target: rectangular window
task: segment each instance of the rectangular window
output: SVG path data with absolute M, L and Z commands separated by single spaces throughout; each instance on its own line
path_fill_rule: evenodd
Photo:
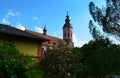
M 70 30 L 68 27 L 68 32 Z
M 54 45 L 56 45 L 55 41 L 53 44 Z
M 64 33 L 64 37 L 66 37 L 66 33 Z
M 69 32 L 68 34 L 68 38 L 70 36 Z

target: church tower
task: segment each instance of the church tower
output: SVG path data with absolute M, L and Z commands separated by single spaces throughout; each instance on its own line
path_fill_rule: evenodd
M 72 46 L 73 48 L 74 43 L 73 45 L 73 41 L 72 36 L 73 36 L 72 31 L 73 27 L 71 26 L 69 16 L 67 11 L 66 19 L 65 20 L 65 24 L 63 26 L 63 41 L 64 39 L 67 44 Z

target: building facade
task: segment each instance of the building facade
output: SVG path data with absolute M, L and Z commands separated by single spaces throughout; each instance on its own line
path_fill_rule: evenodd
M 49 40 L 40 36 L 35 36 L 37 35 L 31 34 L 26 32 L 10 26 L 8 25 L 6 25 L 0 24 L 0 44 L 6 43 L 10 43 L 14 44 L 21 53 L 30 55 L 34 57 L 34 58 L 38 58 L 38 59 L 43 57 L 42 44 L 44 42 Z

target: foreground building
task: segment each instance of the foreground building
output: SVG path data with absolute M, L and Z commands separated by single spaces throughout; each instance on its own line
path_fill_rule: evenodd
M 46 41 L 47 41 L 49 40 L 40 36 L 35 36 L 37 35 L 31 34 L 26 32 L 10 26 L 8 25 L 6 25 L 0 24 L 0 44 L 5 43 L 12 43 L 16 46 L 19 51 L 25 54 L 31 55 L 35 58 L 42 58 L 44 53 L 43 54 L 42 47 L 42 43 Z

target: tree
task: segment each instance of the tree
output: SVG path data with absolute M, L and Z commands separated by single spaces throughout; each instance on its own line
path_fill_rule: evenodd
M 44 75 L 43 71 L 39 69 L 41 68 L 40 67 L 39 64 L 35 62 L 35 63 L 32 64 L 26 72 L 27 77 L 30 78 L 45 78 Z
M 113 78 L 113 76 L 118 75 L 120 75 L 120 62 L 119 64 L 120 57 L 119 59 L 120 55 L 120 46 L 118 45 L 112 44 L 107 40 L 99 40 L 95 41 L 91 41 L 87 44 L 85 44 L 82 48 L 81 46 L 81 50 L 80 50 L 83 55 L 83 62 L 82 60 L 83 67 L 83 71 L 80 72 L 80 76 L 78 77 L 87 78 Z
M 27 70 L 28 67 L 29 69 L 29 65 L 31 62 L 31 60 L 29 56 L 21 54 L 16 48 L 13 44 L 9 43 L 4 43 L 6 44 L 0 45 L 0 78 L 27 78 L 26 72 Z
M 97 22 L 100 27 L 98 28 L 101 28 L 103 31 L 104 32 L 110 35 L 114 36 L 118 38 L 120 38 L 120 30 L 119 32 L 120 28 L 120 1 L 118 0 L 105 0 L 106 2 L 106 7 L 104 7 L 101 9 L 96 6 L 95 6 L 94 2 L 90 2 L 89 5 L 89 11 L 91 15 L 93 18 L 94 22 Z M 89 23 L 89 28 L 91 33 L 93 36 L 93 38 L 97 39 L 97 40 L 105 37 L 104 36 L 101 32 L 101 31 L 98 30 L 97 26 L 94 25 L 91 19 Z
M 47 77 L 52 78 L 72 78 L 76 77 L 78 72 L 80 72 L 82 68 L 82 64 L 80 62 L 81 58 L 82 58 L 80 53 L 75 51 L 79 51 L 76 49 L 72 49 L 64 47 L 60 47 L 57 49 L 48 49 L 44 58 L 44 59 L 41 60 L 40 63 L 41 70 L 43 70 L 46 76 L 46 78 L 49 78 Z
M 96 41 L 90 41 L 88 44 L 84 45 L 81 49 L 82 54 L 83 52 L 83 64 L 84 66 L 83 71 L 81 75 L 82 76 L 85 78 L 111 78 L 116 75 L 119 75 L 120 65 L 119 61 L 120 53 L 120 47 L 119 45 L 111 44 L 112 43 L 106 44 L 105 40 L 106 36 L 103 33 L 103 32 L 108 35 L 110 35 L 114 37 L 119 40 L 120 40 L 120 8 L 120 0 L 105 0 L 106 2 L 106 7 L 99 8 L 93 3 L 95 2 L 90 2 L 89 5 L 89 11 L 91 15 L 93 18 L 93 20 L 94 21 L 90 20 L 89 25 L 90 32 L 95 40 Z M 93 22 L 98 24 L 98 26 L 94 25 Z M 101 43 L 98 42 L 100 41 Z

